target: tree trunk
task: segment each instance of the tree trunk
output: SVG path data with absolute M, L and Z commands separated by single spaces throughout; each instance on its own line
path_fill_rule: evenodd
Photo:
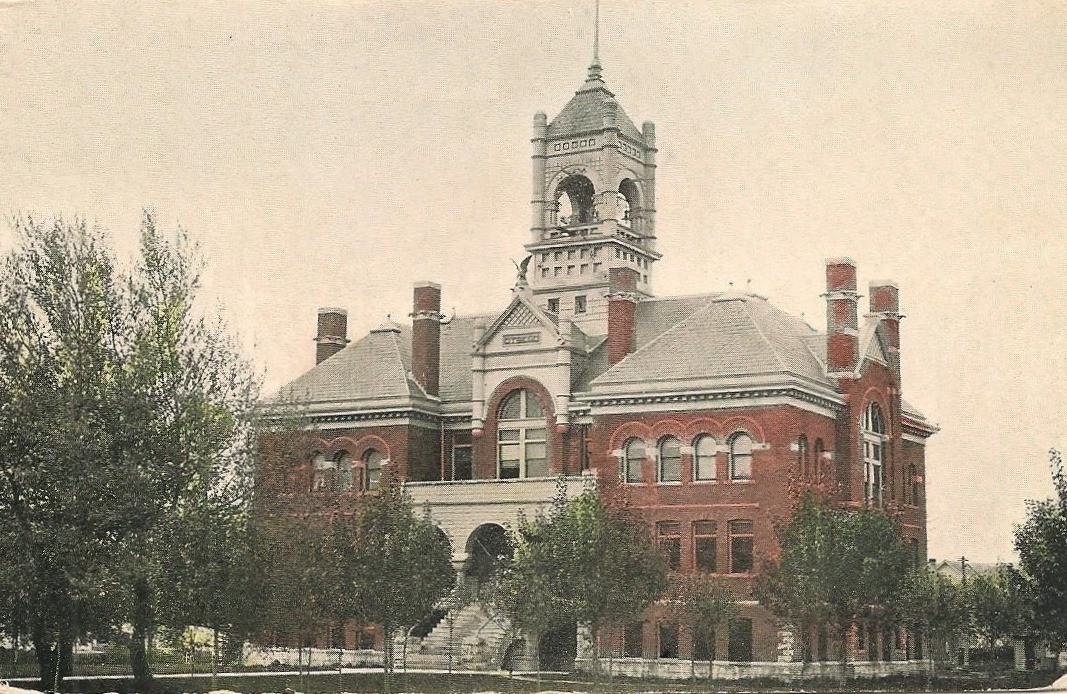
M 148 692 L 154 690 L 154 684 L 150 667 L 147 643 L 152 619 L 151 596 L 151 589 L 147 581 L 143 578 L 136 578 L 133 585 L 133 612 L 132 616 L 133 632 L 130 643 L 130 649 L 131 666 L 135 687 L 138 692 Z
M 43 690 L 58 689 L 57 682 L 56 654 L 57 650 L 52 643 L 46 641 L 43 634 L 35 633 L 32 639 L 34 646 L 39 668 L 40 682 Z
M 840 680 L 843 682 L 847 680 L 848 650 L 848 629 L 845 627 L 838 627 L 840 647 Z
M 213 691 L 217 690 L 218 660 L 219 652 L 218 644 L 219 633 L 217 628 L 213 628 L 213 635 L 212 665 L 211 684 Z

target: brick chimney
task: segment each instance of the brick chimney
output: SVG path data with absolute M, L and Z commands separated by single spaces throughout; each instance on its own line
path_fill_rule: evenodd
M 609 364 L 616 364 L 635 349 L 636 327 L 636 305 L 638 298 L 637 289 L 638 271 L 625 267 L 609 268 L 608 321 L 608 329 L 607 344 Z
M 419 282 L 414 285 L 412 318 L 413 324 L 411 358 L 411 365 L 414 378 L 428 395 L 434 397 L 439 396 L 440 367 L 440 338 L 442 314 L 440 313 L 441 301 L 441 286 L 432 282 Z
M 340 351 L 349 342 L 347 338 L 347 311 L 340 308 L 324 307 L 318 309 L 316 344 L 316 365 Z
M 869 307 L 870 313 L 880 318 L 888 344 L 890 366 L 897 372 L 899 380 L 900 368 L 900 321 L 903 317 L 899 310 L 899 287 L 894 281 L 872 281 L 869 286 Z
M 826 292 L 824 296 L 827 303 L 827 369 L 830 373 L 851 372 L 856 368 L 858 357 L 858 334 L 856 266 L 854 261 L 848 258 L 836 258 L 826 260 Z

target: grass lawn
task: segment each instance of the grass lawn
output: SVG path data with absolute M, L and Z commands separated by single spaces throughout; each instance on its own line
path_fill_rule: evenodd
M 390 691 L 432 694 L 486 692 L 532 692 L 543 691 L 584 692 L 693 692 L 706 691 L 739 692 L 766 691 L 852 692 L 875 691 L 959 691 L 1001 689 L 1025 689 L 1046 686 L 1056 680 L 1057 672 L 1019 672 L 1005 670 L 991 676 L 986 673 L 954 673 L 942 675 L 928 681 L 920 677 L 910 676 L 891 677 L 877 680 L 850 680 L 843 685 L 833 680 L 815 680 L 789 683 L 771 680 L 713 681 L 679 681 L 615 678 L 609 681 L 605 677 L 596 682 L 580 674 L 544 674 L 539 685 L 535 675 L 516 675 L 512 677 L 490 673 L 395 673 Z M 218 677 L 216 688 L 244 693 L 281 692 L 287 688 L 307 694 L 348 692 L 355 693 L 387 691 L 382 672 L 337 673 L 228 675 Z M 64 691 L 82 694 L 101 694 L 105 692 L 134 693 L 131 679 L 72 679 L 64 687 Z M 161 677 L 157 694 L 204 693 L 212 690 L 210 677 L 185 677 Z M 28 682 L 11 682 L 16 686 L 32 688 Z

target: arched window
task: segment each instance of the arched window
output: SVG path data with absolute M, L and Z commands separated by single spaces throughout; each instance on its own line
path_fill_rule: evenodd
M 520 389 L 509 394 L 503 401 L 498 410 L 498 478 L 505 479 L 544 477 L 548 476 L 547 438 L 546 414 L 536 396 L 530 390 Z
M 752 476 L 752 457 L 753 441 L 751 437 L 742 432 L 733 436 L 730 440 L 730 457 L 729 464 L 731 480 L 749 480 Z
M 810 479 L 811 475 L 810 462 L 808 447 L 808 441 L 805 435 L 801 435 L 798 440 L 798 470 L 802 478 L 806 480 Z
M 334 455 L 333 459 L 337 477 L 337 487 L 339 491 L 350 491 L 353 487 L 353 460 L 351 455 L 346 451 L 340 451 Z
M 717 443 L 711 435 L 701 435 L 694 441 L 694 478 L 699 481 L 715 480 L 717 476 Z
M 880 506 L 883 498 L 884 476 L 884 443 L 886 431 L 884 418 L 880 407 L 877 403 L 871 402 L 864 412 L 861 435 L 863 446 L 865 498 L 871 505 Z
M 673 436 L 666 436 L 660 442 L 658 448 L 658 482 L 681 482 L 681 441 Z
M 643 462 L 646 456 L 645 443 L 642 439 L 636 437 L 627 440 L 623 448 L 620 469 L 620 480 L 629 483 L 639 483 L 643 481 Z
M 335 474 L 335 462 L 326 458 L 322 453 L 317 453 L 313 456 L 312 463 L 313 472 L 312 485 L 312 491 L 316 492 L 329 491 L 335 488 L 336 481 Z
M 365 470 L 365 490 L 372 491 L 379 488 L 382 466 L 386 462 L 388 461 L 388 457 L 382 452 L 372 448 L 365 451 L 362 457 Z
M 812 472 L 817 479 L 820 478 L 823 464 L 824 444 L 822 438 L 816 438 L 814 445 L 814 460 Z
M 911 504 L 918 506 L 921 502 L 921 482 L 915 465 L 910 465 L 908 469 L 908 485 L 910 486 L 911 496 L 910 500 Z

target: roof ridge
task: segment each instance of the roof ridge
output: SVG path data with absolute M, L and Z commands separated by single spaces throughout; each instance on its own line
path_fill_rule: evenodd
M 777 349 L 773 343 L 767 336 L 763 328 L 755 318 L 748 306 L 748 300 L 742 300 L 741 303 L 745 305 L 743 312 L 752 324 L 758 334 L 772 354 L 780 369 L 785 372 L 791 371 L 782 359 Z M 764 299 L 763 304 L 770 306 L 769 302 Z
M 399 371 L 406 384 L 414 379 L 409 377 L 409 372 L 404 363 L 400 339 L 401 333 L 397 331 L 386 334 L 392 334 L 393 338 L 390 342 L 395 359 L 395 363 L 399 366 Z

